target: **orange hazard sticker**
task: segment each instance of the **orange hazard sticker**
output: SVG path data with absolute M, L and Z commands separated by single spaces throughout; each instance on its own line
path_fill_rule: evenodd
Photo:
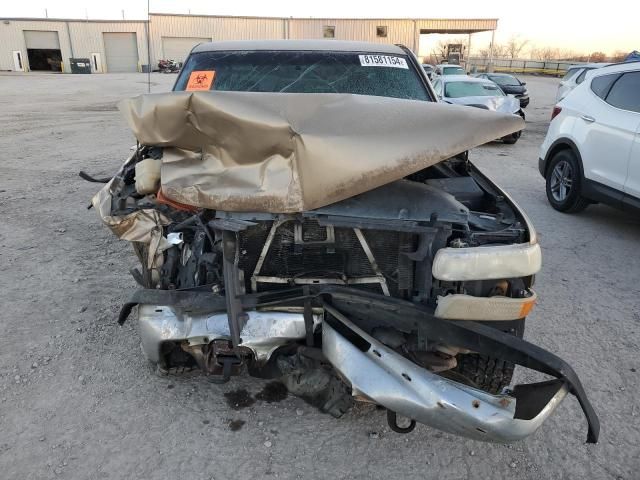
M 186 91 L 197 91 L 210 90 L 215 78 L 215 71 L 192 71 L 189 78 L 186 88 Z

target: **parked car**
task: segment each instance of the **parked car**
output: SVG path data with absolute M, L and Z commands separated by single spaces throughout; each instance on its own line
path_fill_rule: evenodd
M 460 65 L 450 64 L 438 64 L 435 68 L 435 75 L 441 76 L 452 75 L 466 75 L 466 71 Z
M 358 399 L 386 407 L 390 429 L 407 434 L 419 421 L 451 433 L 486 441 L 511 442 L 532 434 L 569 393 L 577 396 L 589 423 L 588 441 L 597 442 L 599 424 L 577 376 L 565 361 L 523 340 L 524 321 L 537 299 L 532 287 L 542 259 L 536 234 L 526 215 L 506 193 L 485 176 L 462 153 L 475 146 L 522 129 L 521 117 L 439 103 L 416 57 L 404 46 L 333 41 L 236 41 L 201 44 L 191 51 L 172 92 L 140 96 L 119 105 L 140 144 L 118 173 L 93 199 L 93 206 L 116 235 L 133 243 L 142 267 L 132 272 L 140 286 L 123 308 L 118 319 L 122 324 L 136 305 L 143 351 L 161 372 L 196 366 L 218 384 L 241 372 L 278 381 L 290 392 L 338 418 Z M 507 390 L 516 363 L 556 378 Z M 401 426 L 398 414 L 411 422 Z
M 433 85 L 435 92 L 442 101 L 447 103 L 470 106 L 505 113 L 519 115 L 522 119 L 526 119 L 518 99 L 511 95 L 506 95 L 497 84 L 489 80 L 464 75 L 449 75 L 436 78 Z M 500 139 L 508 144 L 516 144 L 523 131 L 519 130 Z
M 504 93 L 515 96 L 520 102 L 520 108 L 526 108 L 530 101 L 527 89 L 525 88 L 526 84 L 513 75 L 504 73 L 482 73 L 475 76 L 481 78 L 489 80 L 499 85 Z
M 554 209 L 564 212 L 572 213 L 581 211 L 591 203 L 602 202 L 616 207 L 638 211 L 640 207 L 640 61 L 608 66 L 589 72 L 584 81 L 554 107 L 548 131 L 540 150 L 539 169 L 546 182 L 547 198 Z
M 427 76 L 430 80 L 432 80 L 434 75 L 435 69 L 434 65 L 423 63 L 422 66 Z
M 558 89 L 556 97 L 556 102 L 558 102 L 564 98 L 570 91 L 583 82 L 588 71 L 600 68 L 611 64 L 607 63 L 588 63 L 590 64 L 575 65 L 568 68 L 566 73 L 561 80 Z

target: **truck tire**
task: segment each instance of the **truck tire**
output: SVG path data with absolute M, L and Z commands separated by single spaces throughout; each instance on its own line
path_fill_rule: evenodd
M 519 131 L 504 137 L 502 139 L 505 144 L 515 144 L 518 140 L 520 137 L 523 131 Z
M 512 363 L 488 356 L 479 354 L 462 354 L 457 357 L 458 363 L 457 367 L 451 371 L 451 374 L 446 376 L 455 381 L 461 382 L 488 392 L 494 394 L 498 394 L 506 387 L 510 385 L 513 376 L 515 365 Z M 501 328 L 499 329 L 523 339 L 525 324 L 525 319 L 509 322 L 512 328 Z

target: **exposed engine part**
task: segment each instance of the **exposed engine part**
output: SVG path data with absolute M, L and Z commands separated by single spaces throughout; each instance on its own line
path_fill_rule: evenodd
M 328 413 L 337 418 L 343 415 L 354 404 L 350 389 L 336 376 L 334 371 L 325 359 L 324 363 L 300 353 L 289 356 L 280 356 L 277 361 L 278 366 L 283 375 L 280 379 L 291 393 L 302 398 L 309 403 L 317 407 L 323 412 Z

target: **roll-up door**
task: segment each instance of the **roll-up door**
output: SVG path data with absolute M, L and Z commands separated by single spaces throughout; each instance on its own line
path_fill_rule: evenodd
M 123 72 L 138 72 L 138 52 L 136 32 L 103 32 L 107 70 L 108 73 Z
M 27 49 L 49 49 L 60 50 L 60 45 L 57 31 L 33 31 L 25 30 L 24 33 L 26 45 Z
M 24 35 L 27 52 L 27 56 L 29 63 L 29 69 L 33 71 L 61 71 L 62 67 L 62 59 L 59 39 L 57 31 L 47 31 L 25 30 Z

